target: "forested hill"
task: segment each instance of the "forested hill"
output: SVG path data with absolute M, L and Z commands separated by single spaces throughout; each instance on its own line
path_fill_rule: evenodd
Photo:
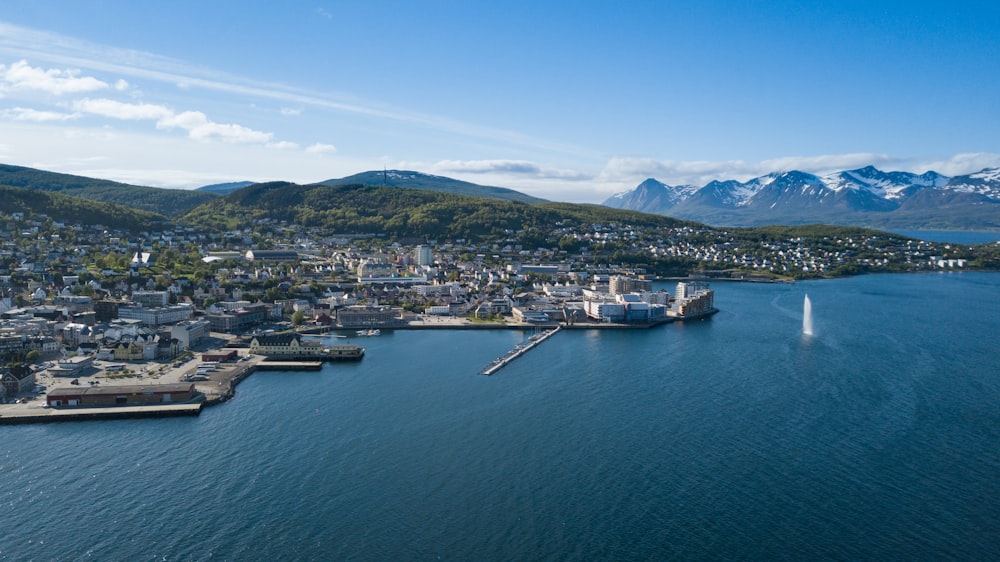
M 0 185 L 0 199 L 3 203 L 3 212 L 7 214 L 22 212 L 29 216 L 45 215 L 55 221 L 91 226 L 100 224 L 112 229 L 136 232 L 167 223 L 167 218 L 161 215 L 120 205 L 61 194 Z
M 317 185 L 351 185 L 356 184 L 437 191 L 459 195 L 465 195 L 508 200 L 526 203 L 540 203 L 546 200 L 525 194 L 521 192 L 507 188 L 481 185 L 451 178 L 403 170 L 365 171 L 345 178 L 325 180 Z
M 616 222 L 668 228 L 692 223 L 661 216 L 607 208 L 602 206 L 561 203 L 543 203 L 531 205 L 518 202 L 413 189 L 358 185 L 334 186 L 318 185 L 306 186 L 282 182 L 255 185 L 203 204 L 178 219 L 186 224 L 227 230 L 269 219 L 323 230 L 329 233 L 359 234 L 382 233 L 394 237 L 464 238 L 473 239 L 501 238 L 506 234 L 526 230 L 553 231 L 561 225 L 568 227 L 596 223 Z
M 46 171 L 25 167 L 0 164 L 0 185 L 4 185 L 23 188 L 35 191 L 56 192 L 96 201 L 108 202 L 173 217 L 179 215 L 208 200 L 219 196 L 209 191 L 196 191 L 176 189 L 168 189 L 134 185 L 105 180 Z

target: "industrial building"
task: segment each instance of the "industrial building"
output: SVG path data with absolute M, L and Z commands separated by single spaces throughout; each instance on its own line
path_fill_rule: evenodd
M 88 386 L 64 387 L 50 390 L 47 396 L 47 402 L 50 407 L 103 407 L 149 405 L 190 402 L 198 397 L 194 383 L 177 383 L 171 384 L 106 386 L 102 385 Z

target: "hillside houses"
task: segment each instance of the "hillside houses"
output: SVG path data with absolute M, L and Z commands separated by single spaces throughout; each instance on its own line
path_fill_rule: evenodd
M 0 212 L 0 366 L 32 358 L 58 357 L 80 353 L 125 360 L 169 357 L 196 345 L 211 332 L 246 334 L 266 326 L 315 323 L 360 327 L 401 325 L 416 314 L 520 317 L 526 321 L 603 315 L 597 309 L 628 308 L 628 316 L 658 318 L 662 308 L 669 314 L 706 306 L 695 301 L 678 306 L 676 295 L 653 290 L 654 273 L 734 277 L 782 275 L 792 277 L 863 272 L 952 270 L 973 267 L 977 256 L 966 247 L 893 237 L 875 231 L 791 236 L 689 225 L 663 229 L 611 222 L 506 231 L 489 240 L 387 240 L 378 236 L 331 233 L 268 219 L 232 231 L 212 232 L 181 225 L 165 225 L 161 231 L 125 232 L 98 225 L 75 224 L 25 212 Z

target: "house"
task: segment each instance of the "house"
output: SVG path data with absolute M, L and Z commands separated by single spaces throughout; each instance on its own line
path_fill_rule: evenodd
M 5 397 L 10 397 L 31 391 L 35 385 L 35 373 L 30 367 L 23 365 L 19 365 L 6 369 L 0 370 L 0 391 Z
M 130 264 L 133 269 L 140 267 L 152 267 L 154 263 L 151 253 L 147 252 L 136 252 L 132 258 Z

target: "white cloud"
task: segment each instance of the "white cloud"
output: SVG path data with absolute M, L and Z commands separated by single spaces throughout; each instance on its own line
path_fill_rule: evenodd
M 285 180 L 300 183 L 313 183 L 333 177 L 343 177 L 368 169 L 382 169 L 377 160 L 355 160 L 348 156 L 336 158 L 319 158 L 299 150 L 276 150 L 265 144 L 217 143 L 207 150 L 204 144 L 191 142 L 185 135 L 166 135 L 151 129 L 105 128 L 95 126 L 69 127 L 64 123 L 34 123 L 10 121 L 0 124 L 0 162 L 59 172 L 160 187 L 189 188 L 215 183 L 246 180 L 257 181 Z
M 884 154 L 866 153 L 851 153 L 830 155 L 780 157 L 756 162 L 748 162 L 740 160 L 720 161 L 676 161 L 634 157 L 612 157 L 598 176 L 600 182 L 615 185 L 627 185 L 631 187 L 648 178 L 653 178 L 672 185 L 703 185 L 714 180 L 737 180 L 744 181 L 774 172 L 797 170 L 819 175 L 831 172 L 873 165 L 881 167 L 900 163 L 899 159 Z
M 986 168 L 1000 168 L 1000 154 L 994 153 L 980 152 L 978 153 L 961 153 L 946 159 L 941 159 L 934 161 L 916 163 L 906 169 L 915 173 L 921 173 L 932 170 L 946 176 L 964 175 L 974 173 Z
M 89 99 L 74 100 L 73 105 L 74 110 L 85 113 L 123 120 L 153 120 L 170 118 L 174 113 L 168 108 L 161 105 L 141 103 L 126 103 L 104 98 L 98 99 Z
M 443 160 L 431 165 L 431 169 L 438 173 L 452 172 L 457 173 L 484 174 L 514 174 L 538 178 L 570 180 L 574 181 L 591 179 L 593 175 L 575 170 L 570 170 L 540 165 L 531 161 L 495 159 L 497 160 L 470 160 L 466 161 L 452 160 Z
M 797 170 L 817 174 L 860 168 L 870 165 L 883 168 L 899 163 L 899 159 L 886 154 L 870 153 L 850 153 L 841 154 L 810 156 L 794 156 L 765 160 L 758 164 L 758 169 L 765 170 L 764 174 L 776 171 L 782 171 Z
M 120 79 L 115 82 L 114 88 L 119 91 L 127 90 L 130 86 L 128 82 L 123 79 Z
M 7 88 L 23 90 L 37 90 L 56 95 L 86 92 L 109 88 L 107 83 L 90 76 L 79 76 L 80 71 L 73 69 L 43 69 L 30 66 L 26 60 L 21 60 L 8 66 L 0 65 L 0 80 Z
M 284 116 L 298 116 L 302 114 L 302 108 L 294 108 L 282 107 L 280 110 L 280 114 Z
M 11 109 L 0 112 L 2 117 L 19 121 L 49 122 L 58 121 L 65 121 L 77 118 L 80 114 L 37 110 L 29 108 L 16 107 Z
M 216 140 L 231 143 L 266 143 L 270 141 L 273 135 L 269 133 L 258 131 L 236 124 L 223 124 L 210 121 L 204 113 L 197 111 L 187 111 L 164 117 L 157 121 L 156 128 L 161 129 L 167 129 L 180 128 L 186 130 L 190 138 L 201 141 Z
M 308 153 L 321 154 L 328 154 L 336 152 L 336 148 L 334 145 L 321 143 L 316 143 L 311 145 L 304 150 Z
M 167 107 L 162 105 L 142 103 L 129 103 L 103 98 L 78 100 L 73 103 L 74 111 L 122 120 L 156 120 L 156 129 L 167 130 L 179 128 L 185 130 L 191 139 L 202 141 L 215 140 L 232 143 L 271 143 L 273 135 L 236 124 L 224 124 L 211 121 L 202 111 L 187 111 L 176 113 Z M 294 143 L 273 143 L 279 148 L 294 147 Z
M 84 66 L 88 69 L 170 84 L 185 90 L 197 88 L 230 94 L 248 96 L 279 101 L 288 107 L 307 106 L 402 123 L 425 129 L 444 132 L 506 144 L 579 156 L 591 151 L 580 147 L 533 137 L 513 131 L 460 121 L 439 115 L 432 115 L 386 106 L 366 100 L 358 101 L 356 96 L 315 91 L 282 84 L 264 83 L 195 66 L 185 62 L 140 51 L 115 48 L 49 32 L 35 30 L 0 22 L 0 52 L 32 53 L 58 63 Z
M 288 141 L 279 141 L 277 142 L 272 142 L 267 144 L 268 148 L 273 148 L 281 150 L 289 150 L 296 149 L 300 146 L 296 143 Z

